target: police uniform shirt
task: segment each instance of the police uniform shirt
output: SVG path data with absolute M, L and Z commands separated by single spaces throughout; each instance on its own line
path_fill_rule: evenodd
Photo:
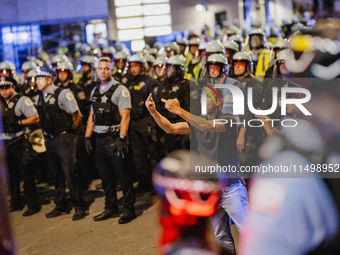
M 21 96 L 17 102 L 15 106 L 15 112 L 16 116 L 20 117 L 22 115 L 26 117 L 27 118 L 31 117 L 37 114 L 38 113 L 31 99 L 25 96 Z M 4 139 L 5 140 L 14 138 L 19 136 L 25 133 L 27 133 L 27 127 L 26 129 L 17 133 L 6 134 L 2 133 L 0 136 L 0 139 Z M 13 107 L 13 103 L 11 102 L 9 103 L 8 104 L 8 108 L 9 108 Z M 14 92 L 13 97 L 17 95 L 17 92 Z
M 128 89 L 123 85 L 118 85 L 117 89 L 116 89 L 111 98 L 111 102 L 116 105 L 118 106 L 118 111 L 125 109 L 131 109 L 131 97 Z M 111 87 L 119 83 L 113 79 L 111 79 L 111 81 L 106 85 L 101 85 L 100 83 L 100 93 L 103 94 L 108 91 Z M 109 126 L 95 125 L 94 124 L 93 130 L 95 133 L 100 134 L 109 132 Z M 101 99 L 103 103 L 109 98 L 107 98 L 103 95 Z M 96 88 L 94 88 L 91 93 L 91 102 L 93 94 Z M 91 111 L 93 111 L 93 108 L 91 104 Z
M 278 255 L 295 254 L 306 254 L 321 244 L 322 241 L 332 238 L 337 232 L 339 224 L 339 217 L 336 206 L 331 195 L 324 181 L 315 172 L 315 177 L 309 178 L 285 178 L 255 179 L 250 190 L 250 211 L 243 235 L 248 237 L 244 242 L 244 246 L 240 254 L 245 255 L 254 255 L 258 254 L 265 255 L 274 254 Z M 290 155 L 280 155 L 285 158 L 290 156 L 296 164 L 307 163 L 296 158 L 296 153 L 290 152 Z M 272 160 L 264 164 L 280 165 L 277 161 Z
M 58 104 L 59 108 L 65 111 L 69 114 L 72 114 L 78 111 L 79 109 L 78 105 L 74 96 L 74 95 L 71 90 L 67 89 L 63 89 L 60 93 L 58 99 Z M 52 96 L 58 87 L 53 84 L 47 94 L 44 94 L 44 99 L 45 103 L 50 103 L 52 104 L 55 99 Z M 39 96 L 38 96 L 36 100 L 36 105 L 38 104 Z
M 283 255 L 284 254 L 307 254 L 317 247 L 325 240 L 329 240 L 337 233 L 339 225 L 339 213 L 332 195 L 325 181 L 319 173 L 310 171 L 301 173 L 293 171 L 281 174 L 276 172 L 256 173 L 253 176 L 253 182 L 249 192 L 250 210 L 246 225 L 243 233 L 247 238 L 243 244 L 241 255 L 256 254 L 264 255 L 269 254 Z M 321 135 L 314 133 L 310 133 L 306 123 L 300 123 L 293 131 L 289 128 L 283 130 L 283 134 L 287 137 L 287 133 L 294 134 L 294 144 L 302 151 L 306 149 L 318 151 L 323 145 Z M 277 153 L 273 156 L 268 156 L 268 159 L 261 163 L 261 166 L 296 166 L 297 170 L 300 165 L 304 168 L 311 165 L 311 161 L 293 149 L 285 149 Z M 340 161 L 338 153 L 331 153 L 324 162 L 327 164 L 336 164 Z M 262 150 L 271 153 L 276 148 L 273 148 L 273 142 L 268 141 L 268 144 L 264 144 Z

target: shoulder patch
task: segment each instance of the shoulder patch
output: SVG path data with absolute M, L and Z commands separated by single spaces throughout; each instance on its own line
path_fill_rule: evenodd
M 32 103 L 31 99 L 27 98 L 26 100 L 25 98 L 25 105 L 28 106 L 32 106 L 33 105 L 33 101 Z
M 66 95 L 66 98 L 70 101 L 72 101 L 74 98 L 73 94 L 70 92 L 69 91 Z
M 121 81 L 124 85 L 126 83 L 128 79 L 125 77 L 124 76 L 121 80 Z
M 130 95 L 130 94 L 127 88 L 124 88 L 122 91 L 122 96 L 126 98 L 131 96 Z
M 84 92 L 82 91 L 81 91 L 77 93 L 77 96 L 79 100 L 85 100 L 86 97 Z
M 250 205 L 249 203 L 250 210 L 260 212 L 266 214 L 274 215 L 279 214 L 281 210 L 287 194 L 287 190 L 284 186 L 277 183 L 266 180 L 258 180 L 254 182 L 254 183 L 249 193 L 249 199 Z

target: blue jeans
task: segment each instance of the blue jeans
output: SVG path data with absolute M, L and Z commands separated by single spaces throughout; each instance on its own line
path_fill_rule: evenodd
M 235 248 L 234 241 L 230 226 L 231 224 L 231 218 L 236 226 L 239 232 L 242 232 L 243 228 L 243 224 L 248 214 L 249 207 L 248 206 L 248 199 L 246 187 L 240 183 L 236 183 L 224 188 L 220 201 L 221 208 L 217 210 L 213 216 L 211 216 L 212 223 L 216 237 L 217 237 L 220 244 L 226 247 L 231 251 L 235 253 Z

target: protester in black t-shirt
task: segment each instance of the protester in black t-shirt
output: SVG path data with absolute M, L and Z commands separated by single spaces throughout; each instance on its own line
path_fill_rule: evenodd
M 222 113 L 220 109 L 221 105 L 219 98 L 223 98 L 222 94 L 222 90 L 205 86 L 202 94 L 207 94 L 206 105 L 207 116 L 196 116 L 182 109 L 177 99 L 162 99 L 166 109 L 172 113 L 184 118 L 185 122 L 172 123 L 157 111 L 153 100 L 150 94 L 145 104 L 150 113 L 157 123 L 165 132 L 173 134 L 190 134 L 190 129 L 196 129 L 199 152 L 218 161 L 220 166 L 232 168 L 234 171 L 229 170 L 220 181 L 224 187 L 221 199 L 221 209 L 211 218 L 215 233 L 220 243 L 235 252 L 233 239 L 230 228 L 230 217 L 241 232 L 243 228 L 243 222 L 248 212 L 248 200 L 243 178 L 238 161 L 236 144 L 237 134 L 236 126 L 231 125 L 231 122 L 235 123 L 236 119 L 231 115 Z

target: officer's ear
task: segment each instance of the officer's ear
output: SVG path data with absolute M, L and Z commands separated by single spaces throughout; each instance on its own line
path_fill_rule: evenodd
M 47 81 L 48 85 L 50 85 L 54 82 L 53 81 L 52 77 L 47 77 L 48 80 Z

